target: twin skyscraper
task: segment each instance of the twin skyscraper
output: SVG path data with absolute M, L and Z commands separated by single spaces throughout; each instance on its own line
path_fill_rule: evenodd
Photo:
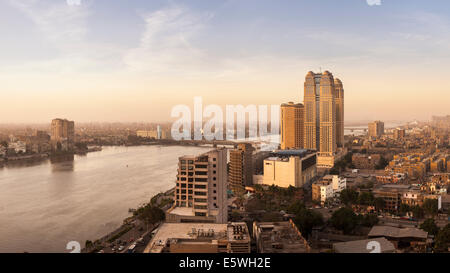
M 281 105 L 281 149 L 309 149 L 318 151 L 317 166 L 332 167 L 334 163 L 340 156 L 341 150 L 344 146 L 344 90 L 342 81 L 335 77 L 328 71 L 321 73 L 316 73 L 309 71 L 305 78 L 304 89 L 304 104 L 295 104 L 291 102 Z

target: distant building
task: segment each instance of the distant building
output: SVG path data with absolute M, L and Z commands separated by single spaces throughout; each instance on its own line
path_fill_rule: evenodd
M 371 123 L 369 123 L 368 128 L 368 136 L 370 137 L 377 138 L 381 137 L 384 133 L 384 122 L 380 121 L 375 121 Z
M 21 141 L 18 141 L 14 142 L 10 142 L 8 146 L 8 149 L 12 149 L 17 154 L 21 153 L 25 154 L 27 151 L 26 147 L 26 143 Z
M 227 196 L 227 151 L 224 149 L 217 149 L 197 156 L 184 156 L 179 158 L 177 179 L 174 199 L 175 201 L 174 206 L 166 212 L 166 218 L 167 222 L 193 222 L 216 223 L 227 223 L 228 219 Z
M 397 140 L 405 138 L 406 134 L 406 133 L 405 129 L 394 129 L 394 134 L 393 136 L 395 140 Z
M 211 223 L 165 223 L 160 226 L 151 240 L 145 249 L 143 253 L 250 253 L 251 250 L 250 245 L 251 240 L 246 223 L 232 223 L 219 224 Z
M 249 186 L 253 185 L 253 174 L 254 170 L 253 165 L 253 153 L 254 149 L 250 143 L 240 143 L 236 149 L 230 150 L 230 159 L 228 175 L 228 181 L 230 189 L 234 192 L 244 192 L 245 186 Z
M 138 137 L 156 139 L 167 139 L 166 132 L 161 129 L 162 128 L 158 126 L 157 130 L 142 130 L 136 131 L 136 134 Z
M 281 143 L 281 149 L 302 149 L 304 146 L 304 107 L 302 103 L 294 104 L 293 102 L 289 102 L 289 103 L 281 105 Z
M 281 187 L 287 187 L 291 186 L 296 187 L 301 187 L 306 184 L 311 182 L 312 179 L 316 176 L 317 172 L 316 166 L 317 162 L 317 157 L 315 151 L 305 150 L 280 150 L 273 153 L 273 156 L 264 160 L 264 173 L 263 184 L 269 185 L 273 185 Z
M 289 222 L 253 222 L 253 238 L 255 239 L 258 253 L 309 253 L 311 249 L 306 240 L 291 219 Z
M 378 164 L 379 164 L 381 159 L 381 155 L 377 154 L 373 154 L 369 155 L 356 153 L 352 155 L 352 162 L 356 169 L 375 169 Z
M 312 200 L 316 201 L 321 202 L 322 205 L 330 198 L 336 197 L 338 193 L 339 193 L 346 188 L 346 178 L 340 177 L 336 175 L 327 175 L 319 181 L 312 184 Z
M 74 121 L 70 121 L 66 119 L 53 119 L 51 125 L 51 137 L 52 149 L 56 151 L 71 151 L 74 149 L 75 135 L 75 130 Z

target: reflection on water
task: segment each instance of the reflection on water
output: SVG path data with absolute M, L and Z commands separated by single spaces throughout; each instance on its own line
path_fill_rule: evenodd
M 65 247 L 68 241 L 78 241 L 83 245 L 86 240 L 94 240 L 117 228 L 128 215 L 128 209 L 149 201 L 151 196 L 174 187 L 178 157 L 187 154 L 198 154 L 211 149 L 198 147 L 177 147 L 145 146 L 143 147 L 108 147 L 99 152 L 90 153 L 85 156 L 76 155 L 71 158 L 53 158 L 29 165 L 15 166 L 8 165 L 0 169 L 0 252 L 66 252 Z
M 52 172 L 70 172 L 74 171 L 74 157 L 76 157 L 72 154 L 67 154 L 69 155 L 63 155 L 51 156 L 50 160 L 52 167 Z

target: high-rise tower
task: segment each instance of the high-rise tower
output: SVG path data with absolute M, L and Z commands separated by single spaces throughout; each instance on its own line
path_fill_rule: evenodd
M 304 107 L 302 103 L 294 104 L 293 102 L 289 102 L 281 105 L 281 149 L 302 149 L 304 146 Z
M 344 147 L 344 90 L 342 82 L 337 77 L 335 80 L 335 89 L 336 111 L 336 138 L 337 146 L 340 147 Z
M 324 158 L 324 165 L 332 166 L 334 161 L 334 157 L 337 151 L 337 147 L 344 147 L 344 91 L 342 82 L 338 79 L 334 79 L 333 75 L 328 71 L 321 73 L 310 72 L 306 75 L 304 87 L 304 108 L 305 113 L 304 126 L 305 146 L 303 148 L 317 150 L 319 159 Z

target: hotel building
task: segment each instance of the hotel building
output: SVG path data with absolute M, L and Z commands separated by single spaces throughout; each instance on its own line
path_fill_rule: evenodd
M 304 146 L 304 108 L 303 104 L 295 104 L 292 102 L 281 105 L 281 149 L 302 149 Z
M 51 139 L 52 149 L 56 151 L 70 151 L 74 149 L 75 135 L 74 125 L 74 121 L 69 121 L 66 119 L 54 119 L 51 123 Z
M 327 167 L 332 167 L 336 158 L 338 146 L 343 148 L 344 144 L 344 91 L 342 82 L 338 79 L 335 79 L 329 71 L 322 73 L 308 72 L 305 79 L 304 88 L 304 109 L 305 113 L 304 117 L 304 149 L 318 150 L 318 164 Z

